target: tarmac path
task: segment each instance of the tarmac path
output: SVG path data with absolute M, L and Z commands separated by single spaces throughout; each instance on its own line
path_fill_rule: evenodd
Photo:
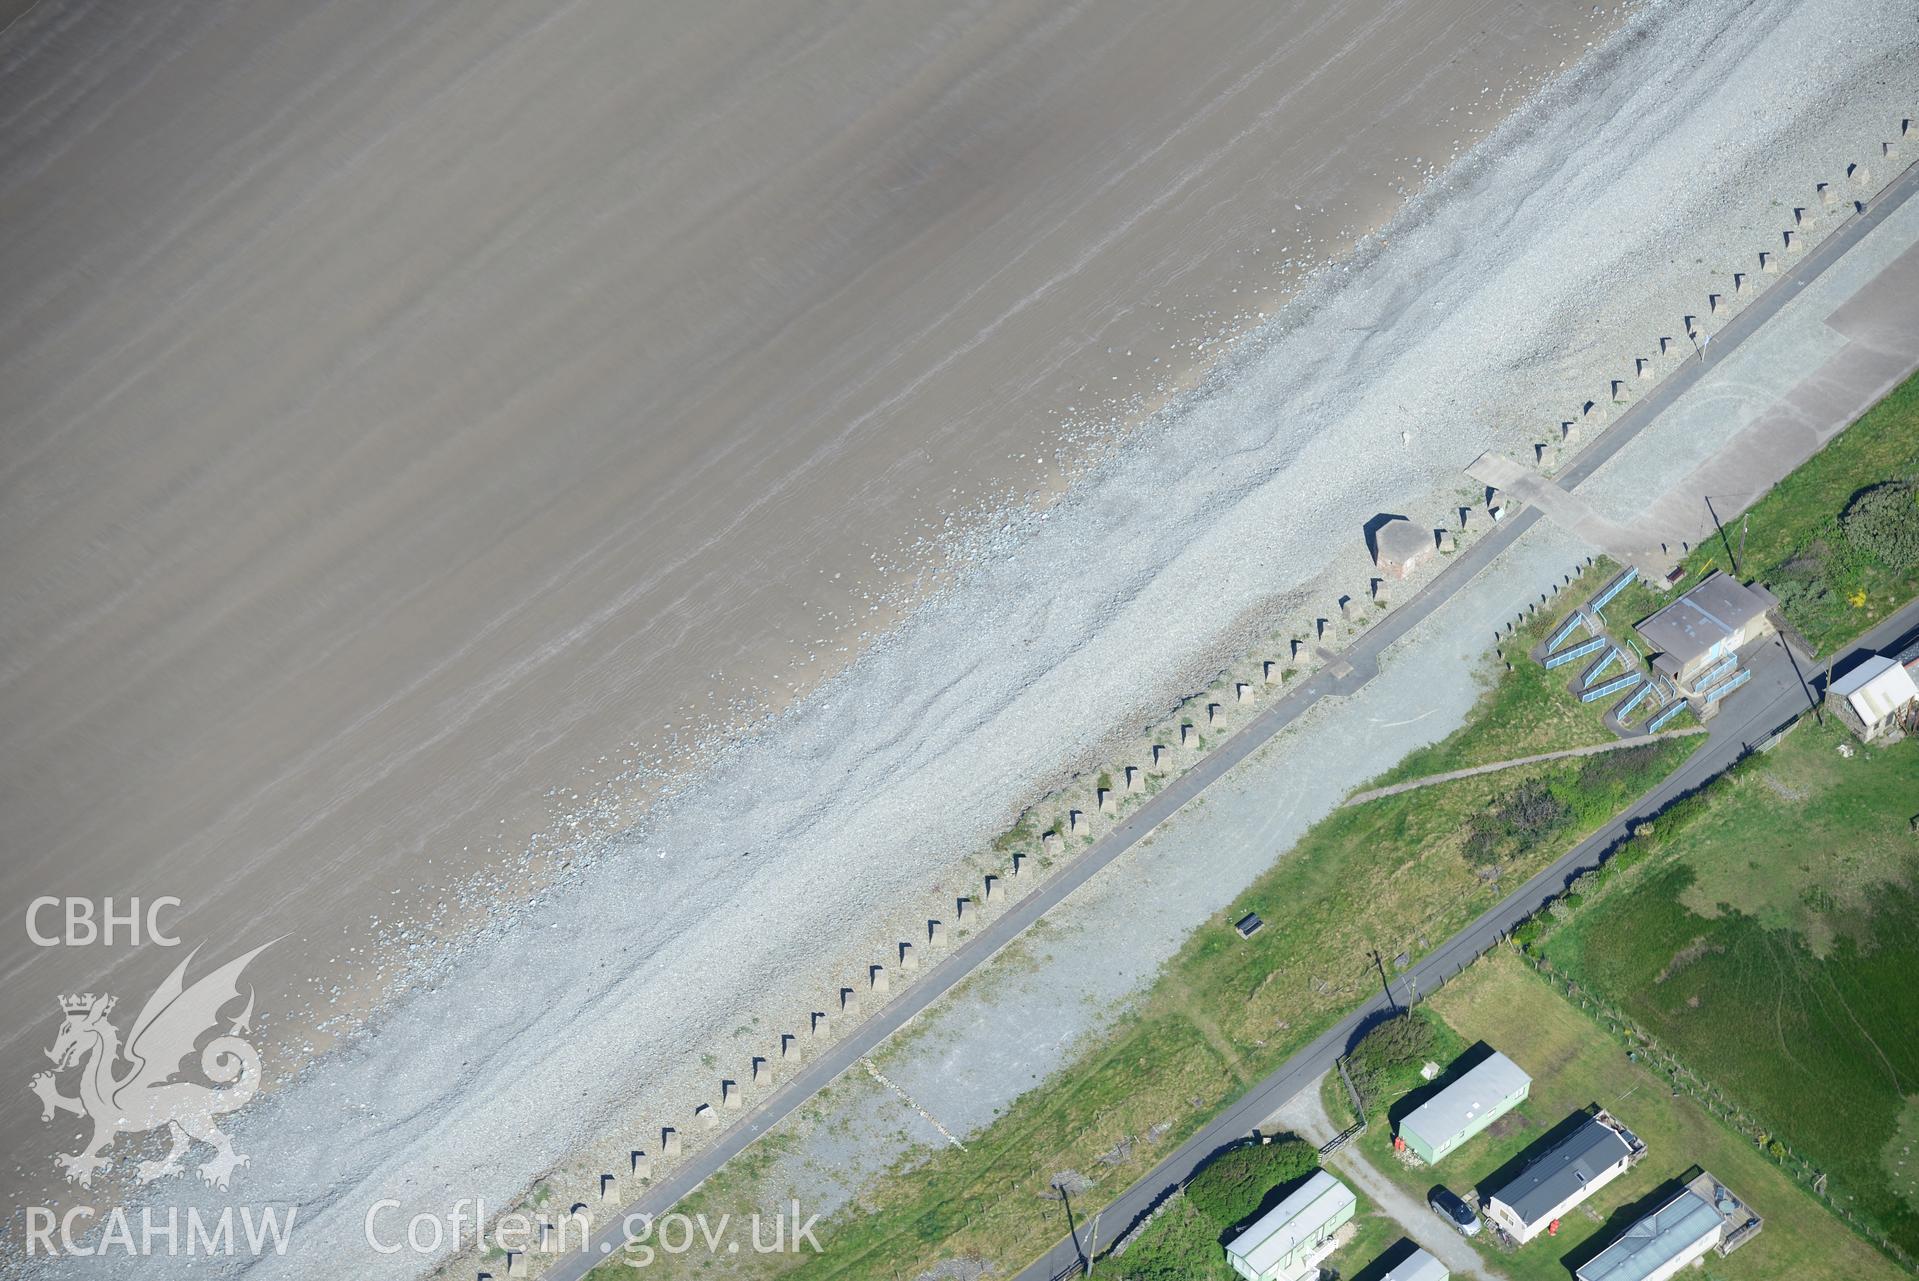
M 1423 777 L 1388 786 L 1355 793 L 1344 802 L 1344 806 L 1350 806 L 1442 783 L 1554 760 L 1590 756 L 1654 743 L 1669 738 L 1708 733 L 1706 727 L 1690 727 L 1680 730 L 1623 738 L 1618 741 L 1567 749 L 1501 761 Z

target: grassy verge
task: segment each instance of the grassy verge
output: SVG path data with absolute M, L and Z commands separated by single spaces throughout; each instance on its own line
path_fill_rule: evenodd
M 1372 955 L 1420 954 L 1471 921 L 1520 881 L 1678 765 L 1697 743 L 1680 739 L 1628 758 L 1597 784 L 1576 760 L 1461 781 L 1334 812 L 1251 886 L 1225 919 L 1255 908 L 1283 923 L 1242 942 L 1222 921 L 1198 931 L 1172 959 L 1144 998 L 1101 1042 L 1051 1079 L 1017 1099 L 999 1121 L 958 1148 L 916 1152 L 913 1164 L 866 1188 L 857 1207 L 826 1220 L 819 1233 L 824 1254 L 725 1261 L 724 1273 L 835 1277 L 912 1276 L 943 1260 L 979 1258 L 1014 1272 L 1068 1230 L 1065 1208 L 1050 1185 L 1059 1171 L 1079 1171 L 1090 1183 L 1082 1203 L 1097 1204 L 1131 1183 L 1214 1112 L 1340 1017 L 1378 983 Z M 1474 816 L 1493 812 L 1521 786 L 1563 801 L 1544 826 L 1504 832 L 1470 858 L 1465 847 Z M 728 1166 L 685 1209 L 741 1215 L 786 1193 Z M 665 1275 L 704 1274 L 706 1265 L 688 1258 L 655 1262 Z
M 1919 592 L 1919 560 L 1899 567 L 1860 551 L 1845 534 L 1840 519 L 1857 494 L 1876 485 L 1919 476 L 1919 375 L 1913 376 L 1784 479 L 1725 530 L 1725 535 L 1694 548 L 1685 563 L 1689 584 L 1715 568 L 1730 570 L 1736 560 L 1740 577 L 1765 583 L 1780 596 L 1786 617 L 1821 654 L 1862 631 Z M 1636 584 L 1607 609 L 1608 618 L 1630 623 L 1643 619 L 1671 597 Z
M 1551 607 L 1531 617 L 1500 645 L 1485 674 L 1485 690 L 1460 727 L 1444 739 L 1411 752 L 1379 778 L 1365 785 L 1370 788 L 1510 759 L 1614 741 L 1615 736 L 1599 722 L 1604 705 L 1582 705 L 1568 692 L 1569 670 L 1547 671 L 1527 657 L 1531 647 L 1545 640 L 1577 603 L 1598 590 L 1608 577 L 1607 562 L 1601 561 L 1559 593 Z
M 1697 816 L 1624 875 L 1609 883 L 1545 938 L 1546 958 L 1700 1078 L 1788 1167 L 1824 1171 L 1834 1206 L 1919 1256 L 1919 988 L 1919 839 L 1907 830 L 1908 817 L 1919 810 L 1919 743 L 1838 753 L 1844 730 L 1807 723 L 1770 753 L 1712 787 Z
M 1573 1113 L 1596 1103 L 1608 1108 L 1648 1143 L 1648 1153 L 1640 1163 L 1567 1216 L 1557 1237 L 1541 1237 L 1517 1249 L 1501 1248 L 1487 1231 L 1472 1240 L 1493 1271 L 1514 1281 L 1568 1281 L 1572 1270 L 1610 1242 L 1674 1181 L 1696 1164 L 1710 1170 L 1767 1218 L 1762 1235 L 1725 1260 L 1709 1254 L 1698 1275 L 1702 1281 L 1785 1281 L 1817 1276 L 1872 1281 L 1902 1276 L 1901 1270 L 1846 1228 L 1750 1141 L 1671 1086 L 1645 1063 L 1631 1058 L 1614 1034 L 1568 1002 L 1510 949 L 1499 949 L 1435 994 L 1427 1004 L 1465 1044 L 1484 1042 L 1508 1054 L 1534 1077 L 1531 1098 L 1433 1168 L 1411 1168 L 1392 1153 L 1389 1126 L 1375 1126 L 1360 1140 L 1360 1151 L 1376 1168 L 1420 1198 L 1439 1180 L 1461 1193 L 1511 1168 L 1528 1148 Z

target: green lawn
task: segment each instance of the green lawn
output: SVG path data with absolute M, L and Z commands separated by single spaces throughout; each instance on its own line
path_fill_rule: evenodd
M 1228 912 L 1187 941 L 1131 1015 L 1079 1060 L 1016 1100 L 1002 1119 L 958 1148 L 916 1153 L 913 1166 L 879 1180 L 856 1208 L 822 1223 L 823 1255 L 725 1261 L 726 1275 L 911 1276 L 944 1259 L 981 1257 L 1014 1272 L 1068 1230 L 1064 1208 L 1048 1188 L 1054 1173 L 1071 1168 L 1094 1179 L 1085 1202 L 1098 1203 L 1127 1186 L 1225 1104 L 1339 1018 L 1379 983 L 1371 954 L 1421 953 L 1474 919 L 1515 885 L 1673 769 L 1697 744 L 1687 738 L 1632 756 L 1595 784 L 1586 762 L 1571 761 L 1464 780 L 1333 812 L 1272 866 Z M 1474 817 L 1495 811 L 1514 790 L 1528 784 L 1571 802 L 1540 832 L 1501 833 L 1476 864 L 1464 852 Z M 686 1210 L 743 1215 L 789 1194 L 762 1183 L 763 1168 L 730 1165 L 691 1198 Z M 1277 923 L 1246 942 L 1227 923 L 1253 908 Z M 656 1261 L 669 1277 L 705 1271 L 703 1258 Z
M 1919 743 L 1839 754 L 1845 731 L 1807 722 L 1764 759 L 1713 786 L 1703 812 L 1646 861 L 1610 883 L 1546 939 L 1547 959 L 1624 1013 L 1691 1069 L 1731 1098 L 1781 1143 L 1827 1173 L 1834 1203 L 1867 1217 L 1911 1253 L 1919 1256 L 1919 1146 L 1912 1143 L 1919 1096 L 1919 841 L 1906 827 L 1919 805 Z
M 1687 1097 L 1675 1096 L 1656 1072 L 1630 1059 L 1616 1037 L 1564 999 L 1509 949 L 1500 949 L 1434 994 L 1425 1008 L 1444 1019 L 1461 1043 L 1491 1045 L 1511 1057 L 1534 1078 L 1530 1099 L 1431 1169 L 1410 1167 L 1392 1153 L 1389 1126 L 1376 1125 L 1360 1140 L 1360 1151 L 1378 1168 L 1420 1197 L 1441 1180 L 1462 1194 L 1506 1168 L 1574 1112 L 1598 1103 L 1631 1127 L 1649 1147 L 1641 1162 L 1565 1218 L 1558 1236 L 1540 1238 L 1514 1251 L 1494 1243 L 1488 1230 L 1473 1241 L 1492 1269 L 1513 1281 L 1571 1281 L 1571 1270 L 1600 1250 L 1647 1207 L 1645 1202 L 1696 1165 L 1709 1169 L 1767 1218 L 1763 1234 L 1725 1260 L 1709 1254 L 1699 1281 L 1797 1281 L 1812 1277 L 1873 1281 L 1903 1276 L 1900 1269 L 1849 1230 L 1745 1139 Z

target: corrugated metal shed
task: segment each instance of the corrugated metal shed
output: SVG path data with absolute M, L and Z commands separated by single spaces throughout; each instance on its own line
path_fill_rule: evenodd
M 1875 655 L 1832 683 L 1831 692 L 1846 698 L 1853 710 L 1868 727 L 1877 725 L 1919 697 L 1919 690 L 1910 671 L 1895 658 L 1884 655 Z

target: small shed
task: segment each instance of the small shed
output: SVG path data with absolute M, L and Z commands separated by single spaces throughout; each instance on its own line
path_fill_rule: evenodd
M 1518 1175 L 1487 1198 L 1487 1216 L 1520 1245 L 1531 1240 L 1606 1184 L 1624 1173 L 1645 1148 L 1603 1111 L 1529 1162 Z
M 1919 686 L 1910 670 L 1894 657 L 1887 655 L 1874 655 L 1844 675 L 1834 679 L 1828 691 L 1828 700 L 1834 703 L 1840 719 L 1866 742 L 1899 737 L 1919 706 Z
M 1314 1172 L 1302 1185 L 1225 1246 L 1226 1257 L 1236 1274 L 1248 1281 L 1289 1281 L 1303 1276 L 1336 1247 L 1335 1235 L 1356 1213 L 1356 1198 L 1349 1188 L 1323 1170 Z
M 1496 1050 L 1401 1120 L 1397 1137 L 1416 1155 L 1429 1164 L 1436 1163 L 1530 1096 L 1530 1077 L 1506 1056 Z
M 1255 912 L 1249 912 L 1237 921 L 1234 927 L 1240 938 L 1247 939 L 1264 927 L 1264 920 Z

